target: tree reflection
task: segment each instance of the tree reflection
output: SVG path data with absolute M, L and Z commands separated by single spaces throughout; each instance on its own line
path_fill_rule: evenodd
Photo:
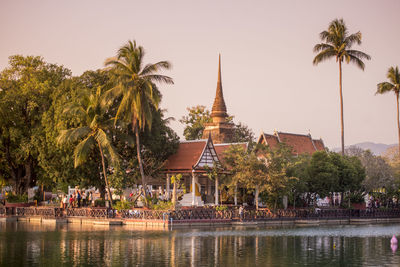
M 169 230 L 164 228 L 152 228 L 128 226 L 124 227 L 99 227 L 91 225 L 76 225 L 72 224 L 58 225 L 49 225 L 25 223 L 5 223 L 0 225 L 0 265 L 8 266 L 27 265 L 96 265 L 109 266 L 113 265 L 168 266 L 197 266 L 201 265 L 212 266 L 278 266 L 327 265 L 331 266 L 354 265 L 399 265 L 400 261 L 398 249 L 393 252 L 389 242 L 391 235 L 385 226 L 368 226 L 374 229 L 365 229 L 372 233 L 377 232 L 382 234 L 371 236 L 359 236 L 345 235 L 350 228 L 343 229 L 343 235 L 333 235 L 335 228 L 325 228 L 326 235 L 311 235 L 312 231 L 305 235 L 306 229 L 266 228 L 243 228 L 235 229 L 230 227 L 224 228 L 185 228 Z

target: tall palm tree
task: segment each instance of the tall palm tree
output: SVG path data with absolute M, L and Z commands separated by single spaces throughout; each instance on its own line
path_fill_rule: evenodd
M 81 97 L 81 101 L 78 103 L 73 103 L 64 110 L 64 113 L 70 113 L 81 117 L 83 122 L 82 126 L 61 131 L 60 135 L 58 136 L 57 141 L 59 144 L 68 143 L 74 143 L 81 140 L 76 146 L 74 150 L 74 164 L 75 168 L 84 163 L 87 159 L 91 151 L 97 147 L 100 153 L 102 162 L 103 174 L 111 207 L 112 207 L 112 197 L 105 164 L 105 156 L 107 156 L 110 162 L 116 168 L 119 164 L 119 156 L 112 144 L 110 138 L 107 134 L 107 130 L 112 124 L 113 118 L 109 118 L 108 110 L 101 105 L 101 89 L 100 86 L 97 90 L 96 94 L 86 94 Z
M 314 45 L 314 52 L 318 53 L 313 60 L 313 65 L 318 65 L 319 63 L 334 57 L 339 64 L 339 78 L 340 100 L 341 128 L 341 139 L 342 155 L 344 155 L 344 125 L 343 104 L 342 81 L 342 62 L 353 63 L 362 70 L 364 70 L 365 66 L 363 59 L 369 60 L 371 57 L 366 53 L 356 50 L 350 48 L 355 44 L 361 45 L 361 31 L 350 35 L 343 19 L 335 19 L 328 25 L 328 30 L 320 32 L 320 39 L 324 42 Z
M 383 94 L 392 91 L 394 92 L 396 96 L 397 114 L 397 126 L 398 130 L 399 148 L 399 157 L 400 155 L 400 134 L 399 113 L 399 103 L 400 83 L 400 75 L 398 66 L 394 67 L 389 68 L 387 73 L 387 77 L 390 82 L 383 82 L 378 84 L 377 86 L 377 90 L 376 94 Z
M 109 66 L 115 80 L 115 86 L 105 93 L 105 104 L 116 99 L 120 100 L 115 120 L 121 119 L 131 122 L 132 130 L 135 134 L 136 140 L 137 155 L 142 182 L 144 195 L 146 198 L 146 179 L 143 167 L 139 134 L 143 130 L 147 127 L 151 130 L 152 116 L 152 111 L 158 108 L 161 97 L 160 93 L 155 85 L 156 82 L 160 83 L 173 84 L 172 78 L 157 73 L 162 70 L 169 69 L 171 65 L 166 61 L 161 61 L 154 64 L 148 64 L 144 65 L 143 59 L 145 54 L 143 47 L 137 46 L 135 41 L 128 41 L 128 43 L 121 47 L 118 51 L 116 57 L 109 58 L 105 61 L 105 65 Z

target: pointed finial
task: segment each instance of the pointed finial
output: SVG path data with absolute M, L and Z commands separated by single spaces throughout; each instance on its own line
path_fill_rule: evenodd
M 218 77 L 217 86 L 216 90 L 216 94 L 212 108 L 211 117 L 213 118 L 213 122 L 225 122 L 225 118 L 228 117 L 225 103 L 223 95 L 221 73 L 221 56 L 219 53 Z
M 222 83 L 221 78 L 221 56 L 219 53 L 219 58 L 218 73 L 218 83 Z

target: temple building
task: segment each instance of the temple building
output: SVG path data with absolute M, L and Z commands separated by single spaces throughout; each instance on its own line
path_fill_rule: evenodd
M 221 74 L 221 57 L 219 56 L 217 85 L 216 92 L 211 114 L 212 122 L 205 124 L 203 135 L 201 140 L 184 141 L 180 142 L 177 152 L 169 157 L 165 164 L 164 171 L 166 179 L 164 184 L 169 198 L 171 197 L 171 186 L 170 179 L 172 175 L 182 174 L 181 184 L 183 184 L 187 192 L 179 202 L 183 206 L 201 206 L 205 204 L 219 204 L 218 177 L 216 177 L 212 180 L 207 176 L 208 171 L 216 165 L 223 166 L 224 151 L 233 145 L 239 145 L 246 149 L 248 148 L 248 143 L 232 143 L 233 140 L 234 124 L 227 121 L 228 114 L 223 94 Z M 311 134 L 305 135 L 280 132 L 276 131 L 272 134 L 261 133 L 257 143 L 268 145 L 272 148 L 276 147 L 280 143 L 285 143 L 292 148 L 293 154 L 297 155 L 305 153 L 312 154 L 313 152 L 326 149 L 322 140 L 312 139 Z M 221 174 L 227 171 L 222 168 Z M 237 204 L 237 199 L 235 198 L 235 204 Z
M 184 141 L 180 142 L 177 152 L 169 157 L 164 168 L 164 172 L 167 176 L 166 188 L 170 191 L 170 176 L 176 174 L 183 174 L 183 183 L 186 189 L 190 189 L 190 193 L 185 194 L 180 202 L 181 206 L 188 206 L 193 205 L 200 206 L 206 203 L 219 204 L 218 185 L 218 178 L 211 180 L 207 175 L 207 170 L 216 165 L 221 165 L 223 160 L 223 152 L 232 145 L 240 145 L 247 149 L 247 143 L 231 143 L 233 135 L 234 124 L 226 121 L 228 115 L 223 95 L 221 75 L 221 58 L 219 55 L 218 76 L 216 94 L 211 114 L 212 122 L 206 124 L 203 132 L 203 136 L 201 140 Z M 195 190 L 192 189 L 194 184 Z
M 310 155 L 317 151 L 321 151 L 326 150 L 322 139 L 313 139 L 310 134 L 305 135 L 301 134 L 288 133 L 275 131 L 271 134 L 262 133 L 258 139 L 258 143 L 261 144 L 267 145 L 272 149 L 278 146 L 279 143 L 283 143 L 291 147 L 293 155 L 297 155 L 303 154 L 305 153 Z

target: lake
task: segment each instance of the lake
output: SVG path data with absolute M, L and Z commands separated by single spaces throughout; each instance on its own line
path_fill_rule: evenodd
M 390 241 L 392 234 L 400 236 L 400 224 L 319 226 L 272 227 L 268 226 L 250 227 L 228 227 L 164 228 L 132 226 L 104 226 L 69 224 L 51 225 L 22 222 L 1 222 L 0 227 L 0 266 L 30 266 L 34 265 L 49 266 L 94 266 L 252 266 L 400 266 L 400 251 L 396 248 L 391 246 Z

